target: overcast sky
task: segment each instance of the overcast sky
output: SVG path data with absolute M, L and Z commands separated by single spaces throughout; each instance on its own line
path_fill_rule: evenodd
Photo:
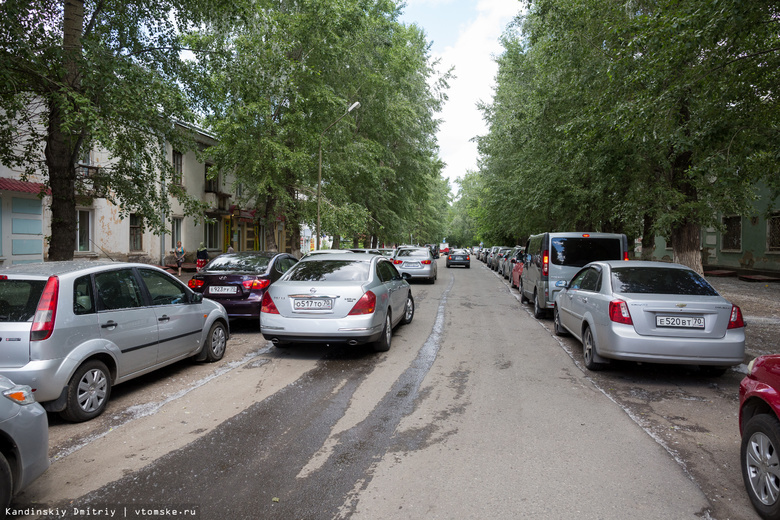
M 400 21 L 408 24 L 415 23 L 423 29 L 432 45 L 431 50 L 434 58 L 441 58 L 442 62 L 440 70 L 444 71 L 453 65 L 455 78 L 450 82 L 449 99 L 440 116 L 442 120 L 438 136 L 441 158 L 446 164 L 444 176 L 449 178 L 453 191 L 458 191 L 454 179 L 463 177 L 466 171 L 477 170 L 477 149 L 472 137 L 486 134 L 486 126 L 476 105 L 480 101 L 491 102 L 497 67 L 494 57 L 503 51 L 498 40 L 508 24 L 520 11 L 522 6 L 519 0 L 408 0 Z

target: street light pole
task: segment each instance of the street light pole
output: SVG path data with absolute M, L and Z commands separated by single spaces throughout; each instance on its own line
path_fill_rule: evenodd
M 356 102 L 349 107 L 345 113 L 338 118 L 322 131 L 319 137 L 319 159 L 318 174 L 317 197 L 317 212 L 316 235 L 317 233 L 316 242 L 316 250 L 320 250 L 321 222 L 320 216 L 321 214 L 321 190 L 322 168 L 322 139 L 325 133 L 332 127 L 353 110 L 360 107 L 360 102 Z

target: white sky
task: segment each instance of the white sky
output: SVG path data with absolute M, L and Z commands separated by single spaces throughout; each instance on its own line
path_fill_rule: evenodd
M 508 24 L 521 11 L 522 5 L 519 0 L 408 0 L 400 20 L 405 24 L 415 23 L 423 29 L 432 45 L 431 51 L 434 58 L 441 58 L 440 70 L 445 71 L 453 65 L 455 78 L 450 81 L 449 99 L 439 117 L 443 119 L 437 136 L 442 160 L 446 163 L 443 175 L 449 179 L 454 192 L 458 190 L 453 180 L 463 177 L 466 171 L 477 170 L 477 152 L 476 143 L 471 141 L 475 136 L 487 134 L 487 128 L 476 105 L 480 101 L 491 102 L 497 67 L 494 58 L 503 51 L 498 39 Z

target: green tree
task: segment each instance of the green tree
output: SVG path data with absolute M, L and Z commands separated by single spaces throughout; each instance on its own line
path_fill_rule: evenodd
M 196 120 L 177 82 L 180 78 L 182 46 L 180 36 L 217 8 L 201 2 L 158 0 L 150 2 L 117 2 L 70 0 L 7 0 L 0 5 L 0 33 L 3 41 L 0 57 L 0 162 L 22 172 L 23 178 L 40 175 L 51 190 L 52 233 L 48 257 L 52 260 L 71 260 L 75 249 L 77 196 L 88 192 L 90 183 L 77 175 L 76 163 L 85 152 L 97 147 L 108 152 L 111 159 L 94 180 L 107 190 L 108 198 L 119 206 L 121 216 L 133 212 L 143 217 L 145 224 L 158 231 L 166 227 L 159 214 L 170 214 L 168 193 L 179 198 L 188 214 L 199 214 L 200 204 L 183 190 L 172 186 L 167 193 L 160 188 L 171 180 L 173 172 L 166 155 L 166 143 L 184 152 L 192 142 L 188 124 Z
M 266 229 L 274 229 L 273 223 L 283 215 L 294 235 L 300 222 L 314 224 L 316 217 L 318 154 L 320 143 L 323 151 L 321 201 L 323 230 L 335 236 L 368 237 L 370 243 L 387 240 L 403 228 L 399 225 L 426 196 L 429 185 L 440 176 L 441 165 L 436 158 L 434 115 L 443 99 L 444 77 L 439 79 L 439 87 L 430 88 L 428 80 L 436 74 L 427 54 L 427 43 L 418 28 L 402 26 L 397 20 L 397 5 L 389 0 L 351 0 L 339 3 L 323 0 L 302 3 L 262 1 L 246 5 L 226 24 L 214 23 L 190 40 L 192 46 L 208 52 L 205 58 L 192 63 L 192 92 L 201 102 L 209 124 L 221 142 L 207 152 L 217 165 L 234 173 L 237 179 L 252 190 L 249 199 L 267 217 Z M 362 106 L 331 127 L 355 100 Z

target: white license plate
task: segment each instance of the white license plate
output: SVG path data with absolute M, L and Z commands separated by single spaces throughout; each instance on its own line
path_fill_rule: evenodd
M 685 317 L 663 316 L 656 316 L 656 323 L 658 327 L 666 327 L 689 328 L 701 329 L 705 328 L 705 321 L 703 317 Z
M 417 268 L 421 267 L 421 264 L 418 262 L 405 262 L 404 265 L 404 267 L 409 268 Z
M 293 299 L 293 310 L 296 311 L 319 310 L 332 310 L 333 303 L 333 299 L 329 298 L 308 298 L 306 299 Z
M 209 288 L 209 294 L 235 294 L 237 287 L 233 286 L 213 286 Z

